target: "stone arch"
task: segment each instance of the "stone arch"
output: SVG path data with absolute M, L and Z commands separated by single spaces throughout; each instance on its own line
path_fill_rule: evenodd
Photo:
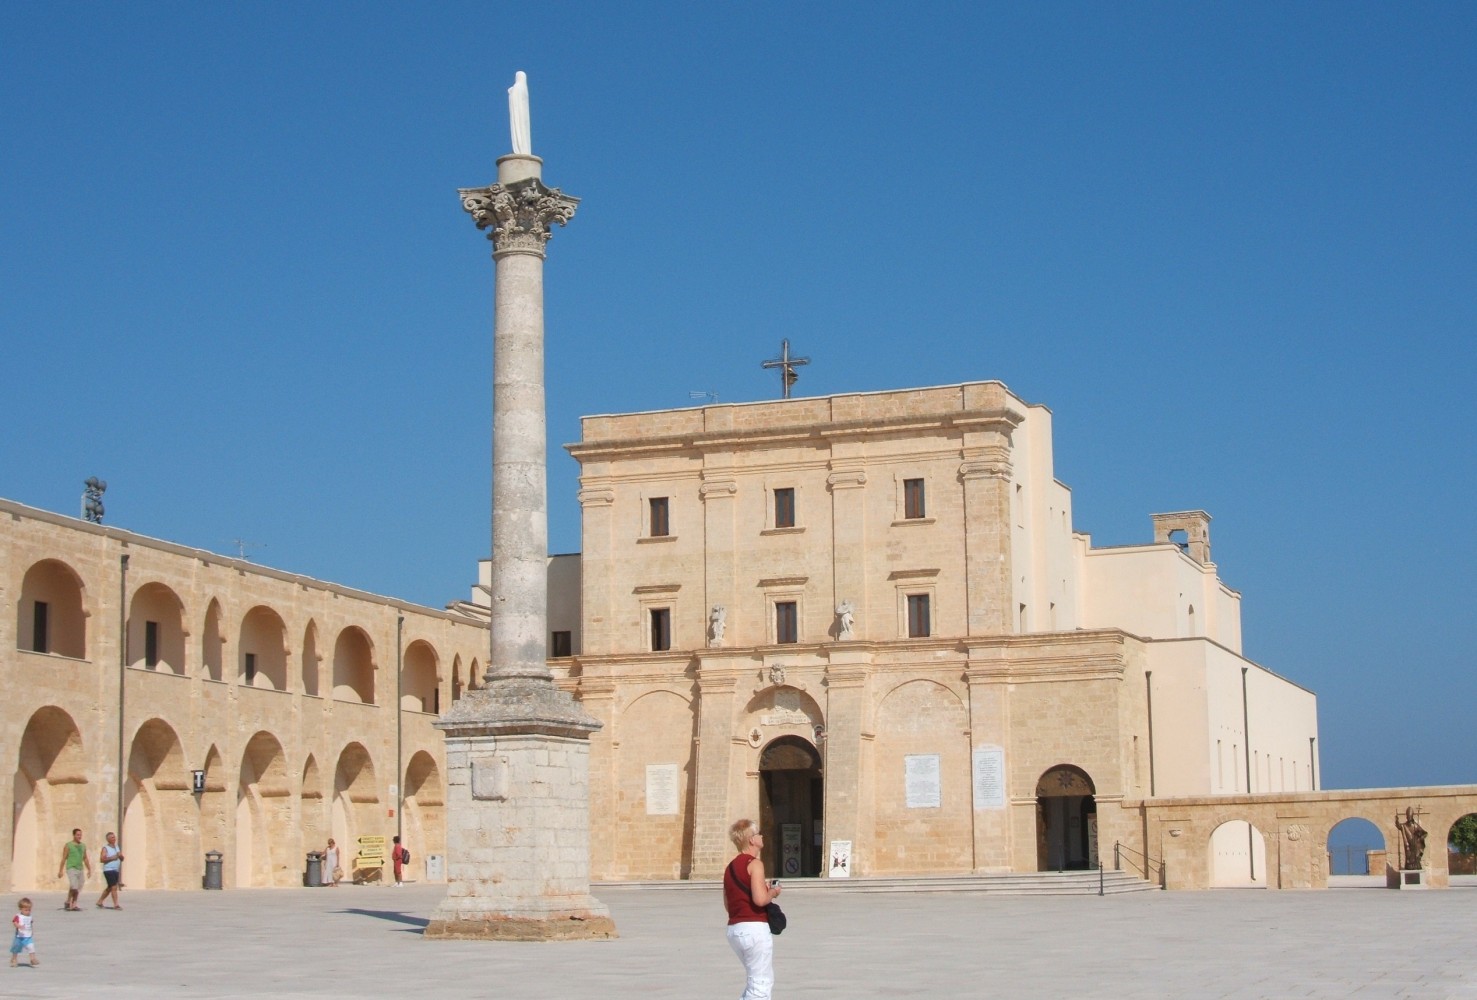
M 468 673 L 467 690 L 471 691 L 481 688 L 483 680 L 482 675 L 482 669 L 479 665 L 478 659 L 474 657 L 471 661 L 469 666 Z
M 241 622 L 238 649 L 238 682 L 247 686 L 285 691 L 287 687 L 287 664 L 288 654 L 285 623 L 276 611 L 265 605 L 257 605 L 249 610 Z
M 133 737 L 127 763 L 123 828 L 120 833 L 128 881 L 143 888 L 185 888 L 193 860 L 198 857 L 197 809 L 191 800 L 192 782 L 177 731 L 165 721 L 154 717 L 139 727 Z
M 222 755 L 215 745 L 211 745 L 206 752 L 204 766 L 204 790 L 198 799 L 199 815 L 198 832 L 201 860 L 204 853 L 213 850 L 225 853 L 227 846 L 228 824 L 228 814 L 226 778 Z
M 404 777 L 404 827 L 405 841 L 412 852 L 413 860 L 435 853 L 444 855 L 446 842 L 445 821 L 445 789 L 436 760 L 429 752 L 423 750 L 415 753 L 408 763 Z
M 619 745 L 615 752 L 616 787 L 629 793 L 615 796 L 613 821 L 617 863 L 623 879 L 682 879 L 690 873 L 692 849 L 693 740 L 696 732 L 696 714 L 691 699 L 669 689 L 645 692 L 620 709 L 612 727 L 612 739 Z
M 331 820 L 332 834 L 344 852 L 345 861 L 341 864 L 351 874 L 358 836 L 375 835 L 382 833 L 382 816 L 374 765 L 366 748 L 360 742 L 350 742 L 340 751 L 335 770 Z
M 777 737 L 760 749 L 758 765 L 760 782 L 759 825 L 766 833 L 763 856 L 767 870 L 785 878 L 815 877 L 820 874 L 825 860 L 819 844 L 823 839 L 823 814 L 824 792 L 820 750 L 804 736 L 790 734 Z
M 1372 817 L 1357 812 L 1336 817 L 1329 822 L 1323 836 L 1325 872 L 1327 876 L 1377 875 L 1383 880 L 1385 859 L 1390 845 L 1384 831 Z M 1370 871 L 1371 864 L 1377 869 Z
M 335 643 L 333 658 L 333 697 L 338 700 L 359 702 L 369 704 L 375 704 L 375 670 L 372 641 L 364 630 L 356 626 L 349 626 L 340 631 Z
M 1477 813 L 1468 813 L 1458 817 L 1448 826 L 1445 841 L 1447 847 L 1449 876 L 1477 876 Z
M 216 681 L 223 681 L 223 648 L 225 640 L 221 625 L 223 614 L 219 600 L 212 598 L 207 606 L 201 634 L 201 660 L 203 673 L 206 678 Z
M 451 672 L 451 696 L 453 703 L 460 699 L 463 691 L 462 682 L 462 664 L 460 654 L 454 656 Z
M 130 666 L 153 670 L 162 670 L 179 675 L 185 675 L 185 648 L 184 609 L 183 602 L 171 588 L 161 582 L 148 582 L 137 589 L 132 597 L 128 618 L 128 662 Z
M 318 652 L 318 633 L 316 622 L 310 619 L 304 630 L 300 658 L 300 680 L 303 694 L 318 697 L 320 689 L 320 667 L 321 657 Z
M 1268 884 L 1267 869 L 1267 840 L 1264 832 L 1245 818 L 1225 818 L 1213 829 L 1208 841 L 1210 887 L 1266 888 Z
M 434 647 L 426 640 L 416 640 L 407 646 L 402 659 L 401 696 L 401 709 L 413 711 L 440 714 L 438 658 Z
M 237 887 L 292 885 L 291 858 L 298 843 L 292 808 L 292 799 L 285 754 L 279 740 L 269 732 L 257 731 L 248 742 L 242 756 L 237 795 L 236 828 L 236 882 Z
M 1038 871 L 1087 870 L 1099 865 L 1099 847 L 1097 840 L 1096 787 L 1089 773 L 1076 765 L 1061 763 L 1045 770 L 1036 782 Z
M 14 778 L 11 884 L 14 889 L 57 888 L 63 883 L 54 877 L 54 853 L 76 827 L 86 827 L 93 805 L 87 788 L 88 778 L 80 729 L 69 714 L 56 706 L 46 706 L 31 714 L 21 738 Z
M 875 712 L 873 749 L 875 817 L 872 841 L 874 845 L 869 874 L 951 872 L 973 869 L 973 861 L 968 710 L 957 691 L 930 679 L 913 679 L 896 685 L 882 697 Z M 927 794 L 930 781 L 937 781 L 936 799 Z M 904 790 L 914 789 L 914 804 L 910 806 Z M 932 844 L 930 850 L 909 849 L 909 845 Z
M 86 660 L 86 613 L 84 599 L 84 581 L 69 564 L 55 559 L 43 559 L 31 565 L 24 575 L 17 610 L 17 645 L 19 649 Z
M 309 752 L 302 771 L 299 814 L 303 840 L 306 850 L 324 850 L 329 834 L 327 811 L 328 803 L 325 794 L 324 780 L 315 756 Z

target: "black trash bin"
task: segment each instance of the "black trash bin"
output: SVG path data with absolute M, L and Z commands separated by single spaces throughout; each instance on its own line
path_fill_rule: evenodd
M 221 890 L 223 886 L 222 877 L 222 852 L 213 850 L 206 852 L 205 871 L 202 881 L 203 889 Z
M 323 868 L 324 852 L 312 851 L 307 853 L 306 860 L 306 867 L 303 879 L 304 887 L 320 887 L 323 883 Z

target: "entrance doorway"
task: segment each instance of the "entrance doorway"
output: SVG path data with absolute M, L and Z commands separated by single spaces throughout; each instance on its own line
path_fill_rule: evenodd
M 1097 823 L 1094 786 L 1087 773 L 1074 766 L 1062 765 L 1045 772 L 1039 780 L 1037 787 L 1038 845 L 1038 870 L 1045 871 L 1084 870 L 1098 867 Z
M 760 756 L 760 826 L 765 835 L 763 862 L 771 877 L 818 877 L 823 861 L 821 846 L 823 823 L 823 779 L 819 754 L 814 745 L 800 737 L 786 735 L 765 746 Z

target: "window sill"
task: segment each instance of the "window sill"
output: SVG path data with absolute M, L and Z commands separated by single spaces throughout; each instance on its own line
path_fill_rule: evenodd
M 937 519 L 930 517 L 925 517 L 921 518 L 907 518 L 893 521 L 891 525 L 895 527 L 902 526 L 931 525 L 935 523 Z
M 790 527 L 779 527 L 763 529 L 760 533 L 762 536 L 798 534 L 805 532 L 806 528 L 802 526 L 792 526 Z
M 644 536 L 637 539 L 637 544 L 662 543 L 676 541 L 677 535 L 670 535 L 652 536 Z

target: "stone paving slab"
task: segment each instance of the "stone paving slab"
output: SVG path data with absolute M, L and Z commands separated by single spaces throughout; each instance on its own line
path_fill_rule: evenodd
M 961 893 L 855 894 L 818 891 L 791 881 L 783 900 L 792 923 L 777 946 L 777 998 L 934 997 L 1195 998 L 1477 998 L 1477 888 L 1405 893 L 1384 890 L 1157 892 L 1104 897 L 1012 897 Z M 101 887 L 89 885 L 83 913 L 63 912 L 59 893 L 34 894 L 39 968 L 0 969 L 0 997 L 55 998 L 419 997 L 569 998 L 735 998 L 742 990 L 741 970 L 725 940 L 719 894 L 602 887 L 622 937 L 610 942 L 543 944 L 430 941 L 420 933 L 445 888 L 429 885 L 177 893 L 125 890 L 122 912 L 100 911 L 90 905 Z M 19 894 L 0 896 L 11 914 Z

